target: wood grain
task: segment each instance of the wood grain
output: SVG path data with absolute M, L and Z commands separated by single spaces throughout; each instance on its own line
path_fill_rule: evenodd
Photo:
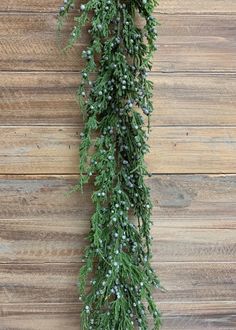
M 234 72 L 236 65 L 235 66 L 236 55 L 232 48 L 235 48 L 235 32 L 236 28 L 234 16 L 220 15 L 165 15 L 158 17 L 161 24 L 159 30 L 159 38 L 158 42 L 159 48 L 154 57 L 153 68 L 155 70 L 166 72 L 186 71 L 203 72 L 218 72 L 216 71 Z
M 89 219 L 85 220 L 83 213 L 78 219 L 66 220 L 66 222 L 61 220 L 56 221 L 51 219 L 27 220 L 0 220 L 0 263 L 29 263 L 60 262 L 69 263 L 81 261 L 82 254 L 85 248 L 88 244 L 87 236 L 89 231 Z M 157 220 L 152 228 L 151 233 L 153 237 L 153 261 L 174 262 L 191 261 L 200 262 L 209 260 L 221 262 L 230 261 L 235 261 L 236 257 L 236 245 L 235 241 L 236 229 L 199 229 L 191 228 L 187 229 L 172 227 L 162 227 Z
M 236 306 L 235 302 L 232 303 L 228 302 L 213 302 L 211 303 L 202 303 L 196 304 L 192 303 L 184 304 L 168 303 L 166 304 L 160 303 L 160 309 L 163 314 L 163 329 L 166 330 L 190 330 L 188 329 L 195 330 L 209 329 L 214 330 L 218 329 L 221 330 L 232 330 L 235 328 L 236 324 L 235 308 Z
M 166 72 L 188 71 L 217 72 L 221 71 L 228 72 L 235 72 L 236 63 L 235 44 L 236 37 L 235 15 L 159 15 L 160 24 L 159 33 L 160 37 L 158 41 L 159 49 L 155 54 L 153 64 L 153 71 Z M 83 33 L 78 47 L 72 49 L 66 55 L 62 53 L 57 41 L 56 34 L 56 14 L 2 14 L 0 16 L 0 36 L 1 40 L 0 57 L 0 70 L 14 71 L 21 70 L 29 71 L 46 70 L 66 71 L 81 70 L 82 65 L 81 52 L 88 39 L 87 33 Z M 74 23 L 72 17 L 65 30 L 65 35 L 68 35 L 68 26 Z
M 151 195 L 153 203 L 153 220 L 159 222 L 159 226 L 170 228 L 170 227 L 204 229 L 235 229 L 236 199 L 236 175 L 156 175 L 146 180 L 151 190 Z M 67 194 L 77 181 L 78 176 L 64 176 L 58 175 L 48 176 L 25 176 L 17 175 L 13 176 L 1 175 L 0 180 L 0 220 L 31 220 L 46 221 L 49 219 L 61 222 L 66 219 L 66 223 L 75 219 L 77 225 L 78 219 L 88 221 L 93 209 L 90 199 L 93 187 L 90 183 L 84 193 L 75 193 L 68 196 Z M 86 209 L 84 206 L 87 200 Z
M 168 228 L 173 227 L 184 229 L 235 229 L 236 199 L 236 175 L 156 175 L 146 180 L 151 190 L 153 205 L 153 220 L 159 222 L 159 226 Z M 64 225 L 67 227 L 67 223 L 74 227 L 81 221 L 87 222 L 93 210 L 90 198 L 93 187 L 91 183 L 83 193 L 75 193 L 68 196 L 67 194 L 76 182 L 78 177 L 76 176 L 62 176 L 58 175 L 48 176 L 27 176 L 15 175 L 17 176 L 0 175 L 0 219 L 8 221 L 13 220 L 21 221 L 38 221 L 39 226 L 41 220 L 43 225 L 50 220 L 54 226 L 57 220 L 61 226 L 66 218 Z M 84 206 L 86 202 L 86 209 Z
M 67 178 L 56 177 L 46 178 L 34 177 L 10 178 L 6 179 L 3 175 L 0 179 L 0 203 L 2 207 L 0 211 L 0 263 L 31 263 L 60 262 L 67 263 L 80 261 L 80 257 L 87 242 L 85 239 L 89 229 L 89 220 L 94 208 L 90 201 L 92 186 L 84 194 L 78 193 L 65 198 L 65 194 L 76 181 L 75 177 Z M 152 198 L 154 204 L 153 215 L 154 224 L 152 229 L 153 241 L 153 261 L 220 261 L 235 261 L 236 254 L 235 233 L 236 225 L 235 221 L 236 203 L 236 176 L 177 176 L 154 176 L 148 180 L 148 184 L 151 188 Z M 86 204 L 86 209 L 82 206 Z
M 183 0 L 185 1 L 179 0 L 166 0 L 162 1 L 160 0 L 159 5 L 156 10 L 159 12 L 164 13 L 170 13 L 174 14 L 183 13 L 226 13 L 231 14 L 236 12 L 236 3 L 230 0 L 216 0 L 218 1 L 212 0 Z
M 79 330 L 80 319 L 79 312 L 82 307 L 78 304 L 39 304 L 1 304 L 1 330 L 11 329 L 18 330 L 43 330 L 48 329 L 52 330 L 56 329 L 65 330 Z M 163 324 L 162 329 L 177 330 L 201 330 L 204 328 L 214 330 L 234 330 L 236 321 L 234 313 L 236 306 L 235 302 L 220 302 L 198 303 L 164 303 L 162 302 L 158 304 L 163 315 Z
M 236 175 L 218 175 L 222 173 L 235 173 L 236 157 L 236 85 L 235 81 L 236 63 L 235 45 L 236 41 L 236 2 L 231 0 L 166 0 L 161 2 L 155 13 L 161 23 L 158 42 L 159 49 L 154 58 L 154 73 L 150 76 L 154 83 L 154 105 L 156 110 L 152 119 L 153 128 L 150 141 L 152 153 L 146 159 L 151 172 L 163 174 L 148 178 L 153 200 L 153 265 L 167 290 L 166 294 L 154 291 L 164 319 L 163 330 L 232 330 L 236 328 L 235 306 L 236 296 L 236 243 L 235 239 L 236 189 Z M 92 185 L 88 186 L 84 194 L 65 195 L 77 178 L 78 150 L 80 127 L 82 123 L 80 112 L 74 97 L 82 67 L 81 52 L 88 41 L 88 34 L 85 30 L 78 46 L 66 55 L 61 52 L 56 36 L 56 15 L 63 0 L 8 0 L 1 0 L 0 5 L 0 174 L 0 311 L 0 330 L 72 330 L 79 329 L 81 307 L 76 290 L 76 279 L 79 270 L 82 250 L 86 244 L 86 237 L 93 208 L 90 199 Z M 73 13 L 63 32 L 62 39 L 66 38 L 73 23 Z M 196 173 L 190 175 L 175 175 L 175 173 Z M 219 173 L 213 175 L 197 173 Z
M 82 124 L 82 115 L 76 100 L 76 91 L 79 85 L 80 77 L 79 73 L 21 73 L 10 72 L 4 73 L 0 73 L 0 120 L 3 125 L 49 125 L 61 125 Z
M 157 173 L 231 173 L 235 172 L 236 156 L 235 148 L 236 144 L 236 128 L 219 127 L 215 128 L 198 127 L 153 127 L 150 140 L 151 152 L 146 158 L 148 166 L 150 172 Z M 0 138 L 2 142 L 0 149 L 0 174 L 10 174 L 14 173 L 23 174 L 70 174 L 77 173 L 78 159 L 78 150 L 80 128 L 76 127 L 16 127 L 0 127 Z
M 155 110 L 152 116 L 152 126 L 164 125 L 167 126 L 190 125 L 201 126 L 205 125 L 212 126 L 229 126 L 236 125 L 236 74 L 230 74 L 225 75 L 217 74 L 205 75 L 201 74 L 151 74 L 150 78 L 154 83 L 154 91 L 153 102 L 155 106 Z M 0 117 L 1 125 L 66 125 L 77 124 L 82 125 L 83 119 L 78 105 L 75 99 L 76 90 L 80 80 L 80 75 L 77 73 L 10 73 L 1 72 L 0 75 Z
M 73 303 L 78 302 L 78 296 L 76 288 L 76 280 L 81 264 L 77 263 L 64 264 L 56 263 L 48 263 L 44 264 L 10 264 L 0 265 L 0 280 L 1 284 L 0 295 L 0 303 Z M 155 299 L 160 302 L 193 302 L 216 301 L 234 301 L 236 297 L 236 263 L 188 263 L 173 263 L 166 262 L 162 263 L 152 263 L 156 272 L 157 270 L 166 292 L 161 292 L 157 290 L 153 292 Z
M 165 13 L 230 13 L 236 13 L 236 6 L 234 1 L 228 0 L 190 0 L 180 1 L 182 0 L 167 0 L 163 1 L 159 1 L 160 5 L 155 10 Z M 5 11 L 10 11 L 37 12 L 58 12 L 58 10 L 62 4 L 62 0 L 52 0 L 48 3 L 47 0 L 39 0 L 41 1 L 33 0 L 2 0 L 0 4 L 0 11 L 7 12 Z
M 154 126 L 159 125 L 169 125 L 173 126 L 184 125 L 220 126 L 235 125 L 236 121 L 236 97 L 236 76 L 232 75 L 222 75 L 180 74 L 157 74 L 149 76 L 154 83 L 154 94 L 153 101 L 155 109 L 152 118 L 152 123 Z
M 79 128 L 63 128 L 59 127 L 55 128 L 45 127 L 15 127 L 2 127 L 0 130 L 0 136 L 2 141 L 2 149 L 0 152 L 0 172 L 7 174 L 8 173 L 68 173 L 77 172 L 77 168 L 78 160 L 77 153 L 79 138 Z M 60 169 L 57 169 L 58 165 Z
M 235 146 L 236 142 L 236 128 L 210 128 L 200 127 L 202 128 L 188 127 L 184 128 L 180 127 L 172 127 L 160 128 L 153 128 L 151 138 L 150 140 L 151 152 L 146 158 L 148 166 L 151 172 L 158 173 L 234 173 L 235 170 L 236 158 Z

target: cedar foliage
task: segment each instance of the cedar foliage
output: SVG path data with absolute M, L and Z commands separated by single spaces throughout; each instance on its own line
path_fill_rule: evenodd
M 89 25 L 90 43 L 82 54 L 86 64 L 82 72 L 82 82 L 78 89 L 78 99 L 84 114 L 84 128 L 81 134 L 79 171 L 81 175 L 80 180 L 73 190 L 78 190 L 95 175 L 94 192 L 92 196 L 95 210 L 91 220 L 91 228 L 88 239 L 90 243 L 84 254 L 84 264 L 81 269 L 78 283 L 81 300 L 85 303 L 81 316 L 83 329 L 114 330 L 150 329 L 148 318 L 150 314 L 153 318 L 152 329 L 160 329 L 160 315 L 152 295 L 153 287 L 160 287 L 158 278 L 151 266 L 151 212 L 152 206 L 149 189 L 145 183 L 145 177 L 148 173 L 143 159 L 148 150 L 149 119 L 153 110 L 151 99 L 153 87 L 146 74 L 152 67 L 151 61 L 157 35 L 156 28 L 157 22 L 152 15 L 154 8 L 157 4 L 155 0 L 91 0 L 81 5 L 66 48 L 72 47 L 80 37 L 83 27 Z M 59 14 L 59 29 L 63 26 L 64 19 L 75 4 L 75 0 L 65 0 Z M 142 28 L 136 24 L 136 16 L 141 16 L 145 24 Z M 90 75 L 96 71 L 96 78 L 92 80 Z M 148 126 L 143 120 L 148 116 Z M 91 276 L 90 287 L 86 286 Z M 135 223 L 132 218 L 138 219 Z M 94 139 L 94 131 L 97 135 Z

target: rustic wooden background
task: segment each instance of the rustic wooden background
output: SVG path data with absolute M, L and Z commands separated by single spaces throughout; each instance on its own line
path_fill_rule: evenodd
M 154 205 L 153 221 L 154 253 L 153 264 L 168 292 L 164 293 L 156 292 L 155 296 L 163 313 L 165 330 L 236 329 L 236 234 L 236 93 L 236 0 L 162 0 L 155 13 L 162 24 L 159 30 L 159 50 L 155 56 L 152 78 L 155 83 L 155 110 L 151 139 L 152 152 L 147 159 L 150 170 L 155 174 L 149 179 Z M 92 206 L 89 202 L 89 189 L 82 195 L 74 195 L 68 198 L 64 194 L 76 180 L 77 166 L 77 151 L 82 120 L 74 97 L 81 68 L 80 53 L 87 36 L 83 37 L 81 44 L 66 56 L 61 53 L 56 41 L 56 13 L 63 0 L 0 0 L 0 217 L 0 330 L 79 330 L 79 306 L 75 283 L 80 265 L 81 251 L 85 244 L 84 236 L 87 232 Z

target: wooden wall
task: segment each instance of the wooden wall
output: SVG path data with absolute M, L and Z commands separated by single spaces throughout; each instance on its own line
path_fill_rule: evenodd
M 155 113 L 153 117 L 151 140 L 152 152 L 146 159 L 154 176 L 149 180 L 154 204 L 153 220 L 154 252 L 153 264 L 166 288 L 166 293 L 154 292 L 164 317 L 163 330 L 194 329 L 231 330 L 236 328 L 236 174 L 236 65 L 236 0 L 161 0 L 161 4 L 155 13 L 162 24 L 159 30 L 159 50 L 155 56 L 152 78 L 155 83 Z M 87 36 L 82 37 L 81 43 L 66 56 L 61 53 L 56 40 L 56 13 L 63 0 L 0 0 L 0 7 L 0 243 L 0 330 L 79 330 L 79 306 L 75 283 L 80 266 L 80 258 L 92 208 L 89 202 L 89 188 L 84 195 L 65 197 L 65 193 L 76 180 L 77 172 L 77 151 L 82 120 L 74 97 L 81 68 L 80 53 Z

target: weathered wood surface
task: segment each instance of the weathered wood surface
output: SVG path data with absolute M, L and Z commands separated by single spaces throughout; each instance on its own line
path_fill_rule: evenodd
M 79 330 L 80 318 L 79 313 L 81 306 L 78 304 L 39 304 L 1 304 L 1 330 L 11 329 L 18 330 L 42 330 L 49 329 L 72 330 Z M 222 302 L 200 303 L 169 303 L 160 302 L 159 305 L 161 311 L 164 317 L 164 321 L 162 329 L 167 330 L 184 330 L 188 329 L 195 330 L 201 330 L 204 328 L 214 330 L 231 330 L 235 329 L 236 318 L 234 313 L 236 306 L 235 302 Z
M 152 116 L 152 125 L 171 125 L 176 126 L 181 125 L 190 126 L 194 123 L 195 126 L 202 125 L 215 126 L 229 126 L 236 125 L 236 74 L 230 74 L 227 75 L 217 74 L 206 75 L 202 74 L 178 74 L 174 75 L 170 74 L 151 74 L 150 78 L 154 83 L 154 93 L 153 102 L 157 106 Z M 80 73 L 16 73 L 2 72 L 0 75 L 0 119 L 1 125 L 68 125 L 75 124 L 82 125 L 82 115 L 78 107 L 76 100 L 75 95 L 80 79 Z
M 78 298 L 75 285 L 92 209 L 90 201 L 91 185 L 83 195 L 77 193 L 66 198 L 65 194 L 75 181 L 76 176 L 63 174 L 77 173 L 79 133 L 82 122 L 74 96 L 79 79 L 82 64 L 80 53 L 88 39 L 88 33 L 84 33 L 78 48 L 71 51 L 66 55 L 62 54 L 56 40 L 56 14 L 63 0 L 0 0 L 0 134 L 0 174 L 0 197 L 0 330 L 78 330 L 80 318 Z M 162 25 L 159 29 L 158 51 L 154 60 L 154 73 L 150 76 L 155 85 L 153 102 L 156 109 L 152 122 L 154 128 L 151 137 L 152 153 L 146 160 L 152 172 L 165 173 L 235 173 L 236 157 L 236 92 L 235 74 L 236 70 L 235 42 L 236 35 L 236 2 L 231 0 L 163 0 L 155 12 Z M 168 293 L 154 292 L 164 317 L 163 330 L 201 330 L 205 328 L 213 330 L 232 330 L 236 328 L 235 307 L 236 266 L 235 261 L 236 175 L 197 175 L 158 175 L 148 179 L 152 192 L 153 208 L 153 262 Z M 68 28 L 73 22 L 72 18 L 64 29 L 63 37 L 68 36 Z
M 231 72 L 235 72 L 236 62 L 235 46 L 236 38 L 235 15 L 164 15 L 160 17 L 161 25 L 159 29 L 159 50 L 155 54 L 153 64 L 153 70 L 166 72 L 187 71 L 220 72 L 218 71 Z M 56 14 L 19 14 L 0 14 L 0 40 L 1 44 L 0 53 L 0 70 L 24 70 L 28 71 L 35 70 L 54 70 L 59 71 L 72 70 L 81 70 L 82 63 L 81 52 L 88 39 L 87 33 L 83 33 L 82 38 L 77 48 L 73 48 L 66 55 L 62 53 L 56 37 Z M 73 23 L 73 19 L 71 19 L 69 24 Z
M 171 226 L 180 228 L 211 229 L 234 229 L 236 224 L 235 220 L 236 208 L 236 175 L 155 175 L 148 179 L 147 182 L 151 189 L 153 204 L 153 221 L 159 221 L 159 226 L 170 228 Z M 19 227 L 21 220 L 26 221 L 35 220 L 47 222 L 47 220 L 65 222 L 64 225 L 67 226 L 67 221 L 75 221 L 77 223 L 81 221 L 88 221 L 90 215 L 93 209 L 90 199 L 92 191 L 92 185 L 89 185 L 83 194 L 78 192 L 70 195 L 66 195 L 77 181 L 77 176 L 66 176 L 60 175 L 48 176 L 19 176 L 21 175 L 10 176 L 0 175 L 0 220 L 6 220 L 6 225 L 9 220 L 19 220 Z M 87 200 L 86 208 L 83 206 Z
M 7 263 L 12 262 L 17 263 L 28 263 L 63 262 L 68 263 L 80 261 L 84 248 L 89 244 L 86 239 L 89 228 L 89 219 L 80 218 L 76 220 L 48 220 L 43 219 L 35 220 L 0 220 L 1 239 L 0 242 L 0 263 Z M 236 245 L 235 241 L 236 229 L 200 229 L 190 228 L 188 229 L 172 227 L 162 227 L 157 221 L 153 226 L 152 230 L 153 242 L 153 261 L 163 262 L 170 261 L 193 261 L 198 262 L 211 260 L 220 262 L 231 261 L 235 261 L 236 257 Z
M 183 0 L 185 1 L 177 0 L 165 0 L 163 1 L 159 1 L 160 5 L 156 9 L 157 12 L 166 13 L 174 13 L 172 14 L 181 13 L 226 13 L 230 14 L 232 13 L 236 13 L 236 6 L 235 1 L 229 0 Z M 30 12 L 58 12 L 58 10 L 62 4 L 62 0 L 52 0 L 49 2 L 46 0 L 7 0 L 1 0 L 0 7 L 0 11 L 7 12 L 5 11 Z
M 79 301 L 76 286 L 76 280 L 81 264 L 77 263 L 63 264 L 65 263 L 46 263 L 44 264 L 8 264 L 0 265 L 0 279 L 1 283 L 0 296 L 0 303 L 74 303 Z M 154 268 L 158 273 L 166 290 L 164 293 L 154 289 L 153 295 L 157 301 L 170 302 L 183 302 L 226 301 L 235 301 L 236 297 L 236 263 L 226 263 L 228 262 L 216 263 L 212 262 L 202 263 L 189 262 L 185 263 L 160 262 L 152 264 Z
M 197 304 L 193 303 L 187 303 L 189 304 L 181 303 L 178 304 L 174 303 L 160 303 L 160 309 L 163 314 L 163 330 L 191 330 L 198 330 L 209 329 L 213 330 L 217 329 L 222 330 L 231 330 L 235 329 L 236 323 L 236 319 L 235 310 L 236 306 L 235 302 L 221 302 L 223 303 L 216 302 L 212 302 L 207 304 L 201 303 Z
M 65 198 L 65 193 L 71 188 L 76 181 L 76 177 L 67 178 L 58 176 L 47 178 L 27 177 L 18 178 L 13 177 L 6 179 L 3 175 L 0 179 L 0 203 L 2 207 L 0 211 L 0 263 L 33 263 L 56 262 L 70 263 L 79 261 L 84 247 L 87 243 L 86 238 L 89 228 L 89 220 L 93 210 L 90 198 L 92 187 L 83 194 L 79 193 Z M 235 240 L 236 230 L 235 216 L 236 212 L 236 176 L 180 176 L 155 176 L 147 180 L 151 189 L 154 206 L 153 213 L 153 220 L 154 224 L 152 229 L 153 243 L 153 261 L 193 261 L 197 262 L 208 261 L 236 261 L 236 244 Z M 82 206 L 86 204 L 86 209 Z
M 203 127 L 153 127 L 150 139 L 151 152 L 146 158 L 149 170 L 154 173 L 234 173 L 236 161 L 236 127 L 219 127 L 215 128 Z M 25 127 L 10 126 L 0 128 L 0 138 L 2 142 L 0 148 L 0 174 L 10 174 L 14 173 L 23 174 L 61 174 L 59 173 L 70 174 L 77 173 L 78 161 L 78 146 L 80 129 L 77 127 Z
M 174 14 L 183 13 L 225 13 L 231 14 L 236 12 L 236 5 L 235 1 L 227 0 L 183 0 L 185 1 L 179 0 L 160 0 L 159 5 L 156 10 L 159 12 L 164 13 L 170 13 Z
M 146 158 L 148 166 L 151 172 L 158 173 L 234 173 L 236 162 L 236 128 L 208 128 L 202 127 L 198 128 L 192 127 L 188 127 L 184 128 L 180 127 L 160 127 L 156 128 L 153 128 L 150 140 L 151 152 Z

